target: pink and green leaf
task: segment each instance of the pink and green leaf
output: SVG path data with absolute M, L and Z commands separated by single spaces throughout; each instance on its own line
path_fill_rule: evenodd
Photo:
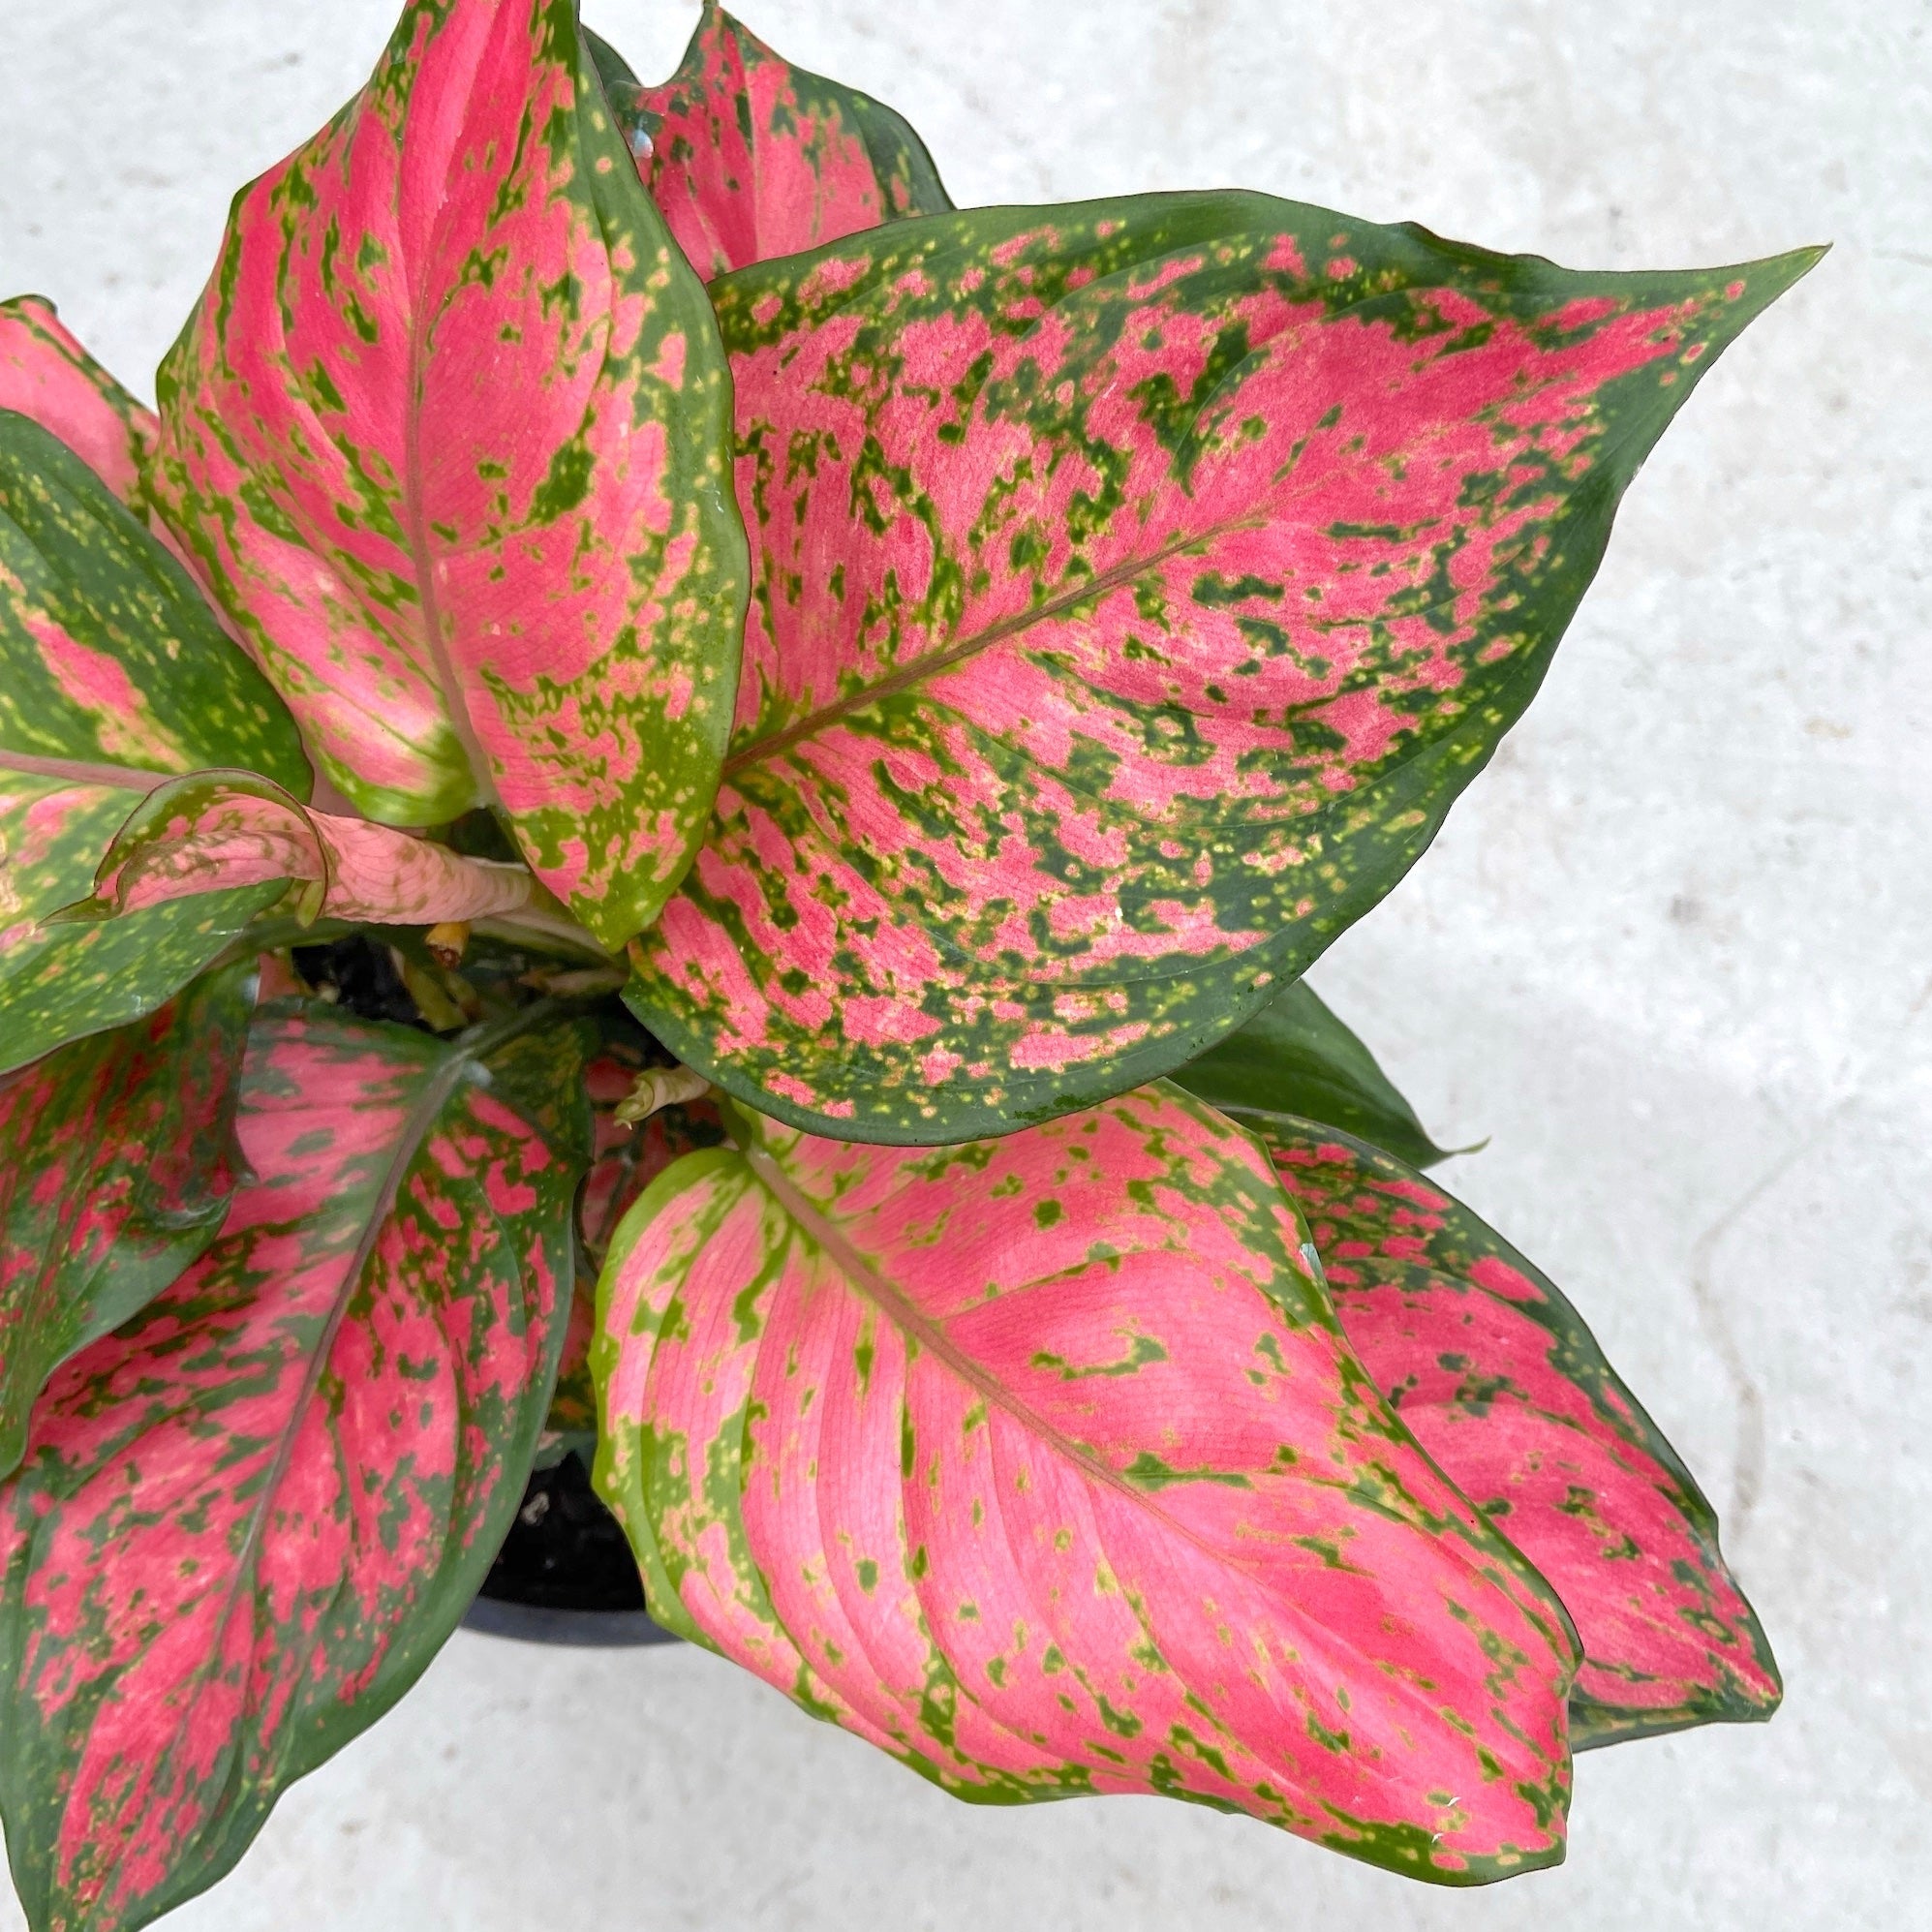
M 811 249 L 906 216 L 946 212 L 953 208 L 924 144 L 901 115 L 863 93 L 790 65 L 712 0 L 708 0 L 678 72 L 662 86 L 643 87 L 613 49 L 590 36 L 607 96 L 644 179 L 689 261 L 705 280 L 751 263 Z
M 1009 1130 L 1172 1071 L 1242 1024 L 1396 882 L 1532 695 L 1602 554 L 1621 489 L 1715 354 L 1815 257 L 1652 276 L 1576 273 L 1258 196 L 1225 193 L 964 213 L 899 223 L 712 284 L 736 392 L 738 493 L 751 526 L 754 588 L 734 735 L 710 833 L 683 888 L 634 948 L 633 1008 L 681 1058 L 748 1102 L 799 1125 L 858 1140 L 940 1142 Z
M 259 1020 L 246 1060 L 237 1132 L 250 1171 L 212 1247 L 140 1315 L 60 1368 L 35 1409 L 26 1458 L 0 1497 L 0 1799 L 15 1884 L 36 1931 L 125 1932 L 202 1890 L 236 1862 L 282 1791 L 368 1726 L 414 1681 L 467 1608 L 516 1508 L 556 1371 L 571 1280 L 570 1206 L 588 1150 L 579 1079 L 584 1040 L 571 1025 L 463 1049 L 310 1005 Z
M 1351 1345 L 1424 1448 L 1546 1577 L 1571 1611 L 1584 1652 L 1571 1695 L 1571 1736 L 1577 1749 L 1708 1723 L 1764 1721 L 1775 1711 L 1783 1691 L 1766 1638 L 1720 1552 L 1716 1518 L 1688 1470 L 1612 1368 L 1580 1317 L 1551 1282 L 1468 1210 L 1393 1155 L 1310 1121 L 1245 1110 L 1235 1117 L 1260 1133 L 1313 1234 L 1335 1307 Z
M 69 1039 L 118 1026 L 156 1007 L 201 969 L 276 893 L 242 887 L 94 927 L 45 925 L 49 915 L 90 893 L 101 857 L 138 800 L 172 777 L 208 766 L 247 767 L 304 796 L 311 779 L 292 720 L 269 685 L 225 633 L 184 571 L 87 465 L 52 434 L 20 414 L 0 411 L 0 1069 L 32 1060 Z
M 537 873 L 605 943 L 619 944 L 653 917 L 685 868 L 715 791 L 737 674 L 745 586 L 744 532 L 728 488 L 728 385 L 706 298 L 642 187 L 580 44 L 571 0 L 412 0 L 371 82 L 320 135 L 241 193 L 208 291 L 160 373 L 162 435 L 150 489 L 240 634 L 292 707 L 327 777 L 364 815 L 398 825 L 437 825 L 482 802 L 502 813 Z
M 205 975 L 162 1009 L 126 1027 L 71 1043 L 21 1071 L 0 1089 L 0 1478 L 19 1462 L 31 1406 L 53 1370 L 67 1358 L 135 1315 L 198 1258 L 218 1233 L 237 1180 L 233 1134 L 236 1090 L 251 1011 L 250 967 L 239 965 Z
M 1446 1884 L 1480 1883 L 1559 1859 L 1569 1778 L 1563 1698 L 1575 1664 L 1571 1634 L 1549 1588 L 1426 1459 L 1346 1348 L 1293 1208 L 1255 1141 L 1179 1089 L 1156 1086 L 1008 1138 L 944 1150 L 889 1150 L 824 1140 L 732 1108 L 737 1145 L 688 1155 L 659 1176 L 625 1219 L 599 1285 L 600 1489 L 632 1537 L 655 1618 L 750 1668 L 814 1714 L 840 1723 L 965 1798 L 1005 1803 L 1087 1794 L 1157 1792 L 1250 1814 L 1373 1862 Z
M 1434 1145 L 1412 1107 L 1391 1082 L 1365 1045 L 1333 1012 L 1305 981 L 1298 980 L 1239 1029 L 1174 1073 L 1176 1083 L 1222 1111 L 1257 1108 L 1291 1114 L 1343 1129 L 1422 1168 L 1448 1157 L 1449 1151 Z
M 202 772 L 167 782 L 139 802 L 96 870 L 96 896 L 78 909 L 87 916 L 126 916 L 154 905 L 244 886 L 299 883 L 303 913 L 353 922 L 422 925 L 485 919 L 520 909 L 532 902 L 534 881 L 524 867 L 467 857 L 434 842 L 363 819 L 311 810 L 271 782 L 237 772 Z
M 90 355 L 59 320 L 52 303 L 38 295 L 22 295 L 0 303 L 0 408 L 24 414 L 54 435 L 85 462 L 122 502 L 138 514 L 145 514 L 140 471 L 158 428 L 155 416 Z

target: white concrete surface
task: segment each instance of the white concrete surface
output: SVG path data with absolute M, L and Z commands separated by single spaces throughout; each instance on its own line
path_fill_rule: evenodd
M 1696 1733 L 1583 1759 L 1568 1866 L 1478 1895 L 1426 1892 L 1243 1823 L 1145 1799 L 985 1814 L 961 1807 L 705 1654 L 550 1654 L 460 1635 L 400 1711 L 289 1797 L 237 1875 L 175 1920 L 185 1932 L 563 1927 L 1259 1932 L 1259 1928 L 1901 1928 L 1932 1921 L 1932 10 L 1921 0 L 1484 0 L 1339 7 L 1287 0 L 743 0 L 752 24 L 796 59 L 870 88 L 909 113 L 962 203 L 1237 182 L 1593 266 L 1724 261 L 1828 238 L 1837 251 L 1715 370 L 1630 495 L 1608 564 L 1539 702 L 1414 877 L 1315 974 L 1449 1141 L 1494 1137 L 1449 1179 L 1564 1281 L 1726 1513 L 1727 1543 L 1786 1668 L 1788 1707 L 1770 1729 Z M 43 291 L 130 383 L 141 387 L 209 267 L 230 189 L 300 139 L 356 85 L 382 43 L 392 0 L 0 0 L 0 285 Z M 592 15 L 646 74 L 673 64 L 690 1 L 606 0 Z

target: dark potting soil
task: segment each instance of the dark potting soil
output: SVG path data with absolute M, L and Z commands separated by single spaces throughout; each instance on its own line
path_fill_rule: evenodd
M 620 1524 L 596 1494 L 580 1457 L 571 1453 L 551 1468 L 532 1472 L 523 1504 L 478 1594 L 485 1598 L 540 1609 L 604 1611 L 643 1611 L 645 1604 L 636 1563 Z

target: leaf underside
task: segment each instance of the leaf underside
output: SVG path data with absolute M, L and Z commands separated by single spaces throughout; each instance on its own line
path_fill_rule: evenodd
M 952 206 L 923 143 L 903 117 L 868 95 L 788 64 L 712 0 L 708 1 L 677 73 L 663 86 L 642 87 L 616 52 L 592 37 L 606 94 L 645 181 L 689 261 L 704 279 L 767 259 L 802 252 L 898 218 L 949 211 Z
M 184 571 L 86 464 L 46 430 L 20 414 L 0 410 L 0 1070 L 35 1059 L 66 1040 L 117 1026 L 155 1008 L 202 968 L 280 888 L 233 889 L 98 926 L 43 926 L 48 915 L 89 895 L 98 863 L 124 820 L 146 794 L 171 777 L 212 765 L 250 767 L 305 798 L 311 778 L 292 721 L 272 689 L 225 633 Z
M 1389 1080 L 1369 1051 L 1304 981 L 1298 980 L 1235 1032 L 1174 1073 L 1176 1083 L 1224 1112 L 1254 1108 L 1291 1114 L 1343 1129 L 1422 1168 L 1448 1157 L 1448 1151 L 1434 1145 L 1408 1102 Z
M 553 1097 L 577 1091 L 583 1043 L 573 1027 L 466 1051 L 412 1031 L 291 1003 L 257 1021 L 244 1071 L 238 1139 L 254 1178 L 236 1190 L 220 1239 L 139 1316 L 65 1364 L 36 1406 L 25 1461 L 0 1499 L 0 1799 L 15 1884 L 34 1926 L 127 1932 L 208 1886 L 237 1860 L 282 1790 L 364 1729 L 413 1683 L 468 1607 L 516 1506 L 554 1377 L 570 1283 L 572 1197 L 588 1152 L 586 1124 Z
M 640 183 L 579 42 L 572 0 L 455 6 L 413 0 L 368 87 L 314 139 L 241 193 L 206 296 L 163 365 L 154 496 L 243 637 L 295 712 L 326 776 L 366 815 L 396 825 L 440 825 L 480 802 L 500 810 L 536 872 L 606 944 L 617 945 L 650 919 L 687 863 L 714 794 L 737 671 L 745 583 L 744 537 L 727 479 L 728 390 L 706 298 Z
M 1601 556 L 1621 489 L 1715 353 L 1814 258 L 1663 275 L 1580 274 L 1254 195 L 1224 192 L 910 219 L 712 284 L 736 396 L 738 494 L 751 525 L 754 576 L 736 724 L 712 827 L 683 887 L 633 948 L 632 1008 L 685 1060 L 760 1110 L 815 1131 L 874 1142 L 953 1142 L 1052 1117 L 1174 1069 L 1246 1021 L 1399 878 L 1531 696 Z
M 1344 1347 L 1290 1204 L 1254 1142 L 1180 1089 L 1156 1086 L 1034 1130 L 966 1148 L 912 1152 L 824 1140 L 734 1111 L 738 1146 L 687 1155 L 653 1182 L 621 1228 L 599 1287 L 600 1488 L 633 1539 L 655 1618 L 751 1669 L 813 1714 L 842 1724 L 961 1796 L 997 1803 L 1112 1792 L 1158 1792 L 1257 1816 L 1367 1860 L 1445 1884 L 1476 1884 L 1560 1858 L 1568 1776 L 1562 1702 L 1574 1653 L 1556 1600 L 1423 1456 Z
M 1393 1155 L 1314 1122 L 1242 1111 L 1234 1117 L 1261 1134 L 1311 1231 L 1347 1340 L 1426 1452 L 1551 1583 L 1572 1614 L 1584 1650 L 1571 1697 L 1571 1742 L 1578 1749 L 1715 1722 L 1764 1721 L 1775 1711 L 1783 1691 L 1766 1638 L 1720 1552 L 1716 1518 L 1686 1467 L 1614 1371 L 1579 1316 L 1553 1284 L 1468 1210 Z

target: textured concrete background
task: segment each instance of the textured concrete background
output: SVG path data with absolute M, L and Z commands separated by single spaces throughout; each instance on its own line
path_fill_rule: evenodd
M 1630 493 L 1608 562 L 1539 701 L 1415 875 L 1315 973 L 1449 1143 L 1494 1136 L 1447 1179 L 1562 1280 L 1711 1493 L 1790 1683 L 1775 1725 L 1641 1743 L 1579 1763 L 1570 1864 L 1482 1894 L 1426 1892 L 1241 1822 L 1148 1799 L 986 1813 L 960 1806 L 706 1654 L 553 1654 L 461 1634 L 396 1715 L 289 1796 L 235 1878 L 170 1922 L 194 1932 L 348 1928 L 1853 1928 L 1924 1923 L 1932 1889 L 1932 1472 L 1925 1423 L 1932 1373 L 1932 10 L 1920 0 L 1569 0 L 1332 7 L 1308 0 L 743 0 L 751 24 L 796 60 L 871 89 L 914 120 L 960 203 L 1240 183 L 1593 267 L 1728 261 L 1827 238 L 1837 252 L 1725 358 Z M 38 289 L 138 389 L 207 273 L 230 190 L 305 137 L 362 78 L 387 32 L 390 0 L 0 0 L 0 292 Z M 648 76 L 675 64 L 690 5 L 603 0 L 592 17 Z

